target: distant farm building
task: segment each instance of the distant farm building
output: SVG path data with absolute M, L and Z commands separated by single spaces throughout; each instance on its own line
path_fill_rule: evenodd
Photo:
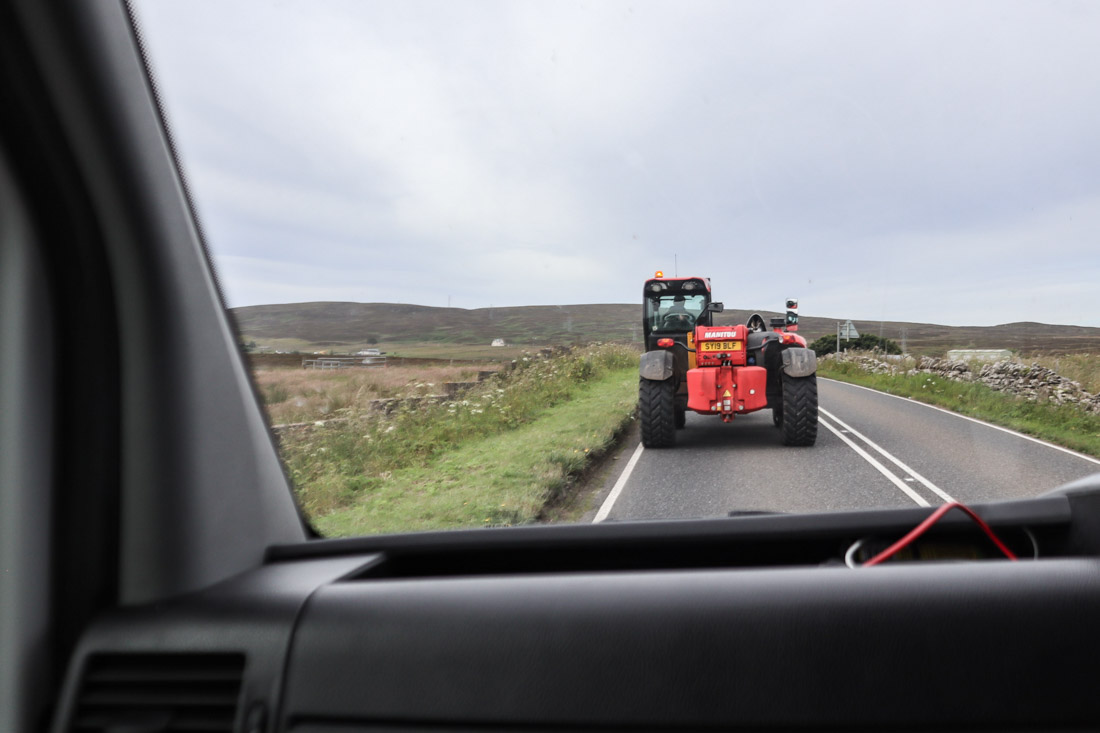
M 968 361 L 972 360 L 991 361 L 1003 361 L 1012 359 L 1012 352 L 1006 349 L 957 349 L 947 351 L 946 355 L 947 359 L 954 361 Z
M 501 338 L 497 338 L 492 341 L 491 346 L 496 347 L 501 347 L 506 346 L 505 340 Z

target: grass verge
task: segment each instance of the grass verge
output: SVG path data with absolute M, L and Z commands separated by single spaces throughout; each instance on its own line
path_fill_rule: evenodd
M 518 524 L 533 521 L 547 501 L 555 500 L 585 463 L 586 457 L 604 448 L 633 412 L 636 397 L 637 351 L 623 346 L 597 345 L 548 359 L 524 356 L 456 401 L 441 403 L 411 403 L 389 416 L 347 407 L 346 420 L 280 432 L 280 449 L 306 515 L 326 534 L 355 534 L 478 525 Z M 478 486 L 490 500 L 475 497 Z
M 637 400 L 637 372 L 631 367 L 589 382 L 571 399 L 546 410 L 536 420 L 506 433 L 468 442 L 425 463 L 393 471 L 369 490 L 359 494 L 351 505 L 315 518 L 315 525 L 326 537 L 480 526 L 507 526 L 534 522 L 546 504 L 560 498 L 591 457 L 604 453 L 631 419 Z
M 980 383 L 958 382 L 923 373 L 907 375 L 873 374 L 860 369 L 857 364 L 823 360 L 818 362 L 820 376 L 869 387 L 887 393 L 907 397 L 1015 430 L 1096 457 L 1100 457 L 1100 415 L 1091 414 L 1072 406 L 1033 402 L 992 389 Z

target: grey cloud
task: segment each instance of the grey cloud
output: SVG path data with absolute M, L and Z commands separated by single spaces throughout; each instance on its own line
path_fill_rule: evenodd
M 658 268 L 709 275 L 730 307 L 775 307 L 786 295 L 799 295 L 808 314 L 972 324 L 1038 320 L 1100 325 L 1079 303 L 1100 278 L 1100 248 L 1095 246 L 1100 204 L 1100 46 L 1093 39 L 1100 8 L 1091 3 L 945 2 L 880 3 L 432 2 L 198 3 L 151 0 L 137 3 L 173 126 L 232 305 L 294 300 L 387 300 L 468 306 L 637 301 L 640 282 Z

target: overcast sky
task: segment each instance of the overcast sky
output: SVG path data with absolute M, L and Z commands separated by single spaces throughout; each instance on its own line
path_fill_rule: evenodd
M 799 297 L 804 316 L 988 325 L 1025 320 L 1100 326 L 1100 3 L 1092 2 L 576 2 L 256 1 L 142 0 L 135 2 L 168 116 L 230 306 L 324 300 L 413 303 L 467 308 L 514 305 L 640 302 L 642 282 L 656 270 L 711 277 L 716 297 L 732 308 L 781 309 L 785 297 Z

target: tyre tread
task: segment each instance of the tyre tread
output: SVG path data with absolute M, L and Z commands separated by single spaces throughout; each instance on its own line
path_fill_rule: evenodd
M 639 411 L 641 427 L 641 441 L 646 448 L 674 447 L 676 435 L 675 414 L 675 389 L 670 380 L 660 381 L 641 379 L 639 389 Z
M 783 388 L 782 395 L 783 414 L 781 426 L 784 434 L 784 444 L 792 446 L 812 446 L 816 442 L 818 423 L 818 399 L 816 375 L 804 377 L 790 377 L 784 373 L 782 377 Z

